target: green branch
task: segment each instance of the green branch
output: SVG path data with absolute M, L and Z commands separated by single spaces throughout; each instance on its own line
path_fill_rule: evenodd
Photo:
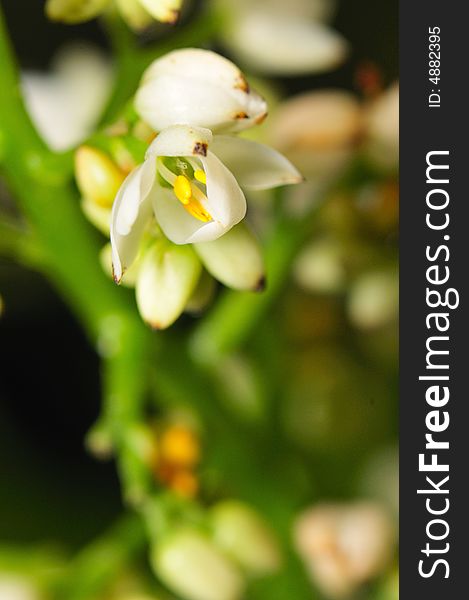
M 35 131 L 22 104 L 14 61 L 3 19 L 0 13 L 0 78 L 2 93 L 0 97 L 0 126 L 4 143 L 1 167 L 10 188 L 39 243 L 42 253 L 41 268 L 61 292 L 84 324 L 93 343 L 103 358 L 103 371 L 105 401 L 102 422 L 106 422 L 121 464 L 126 455 L 125 431 L 141 419 L 145 398 L 145 372 L 152 335 L 142 323 L 127 292 L 116 287 L 102 270 L 99 258 L 102 243 L 98 235 L 82 214 L 77 196 L 69 181 L 69 175 L 56 168 L 61 159 L 46 147 Z M 127 468 L 124 488 L 131 487 Z

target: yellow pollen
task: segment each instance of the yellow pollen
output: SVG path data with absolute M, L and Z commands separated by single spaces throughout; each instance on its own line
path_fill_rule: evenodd
M 191 199 L 192 193 L 190 182 L 185 176 L 179 175 L 176 179 L 174 186 L 174 192 L 179 201 L 184 205 L 188 205 Z
M 206 185 L 206 174 L 203 170 L 199 169 L 198 169 L 194 171 L 194 176 L 196 180 L 205 185 Z

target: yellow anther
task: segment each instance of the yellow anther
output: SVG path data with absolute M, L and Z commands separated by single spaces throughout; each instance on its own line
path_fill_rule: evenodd
M 203 170 L 199 169 L 198 169 L 194 171 L 194 176 L 196 180 L 205 185 L 206 185 L 206 174 Z
M 208 222 L 212 220 L 211 215 L 205 210 L 200 202 L 193 197 L 192 197 L 187 205 L 183 205 L 187 212 L 197 219 L 203 222 Z
M 190 182 L 185 176 L 179 175 L 176 179 L 174 186 L 174 192 L 179 201 L 186 206 L 190 202 L 192 194 Z

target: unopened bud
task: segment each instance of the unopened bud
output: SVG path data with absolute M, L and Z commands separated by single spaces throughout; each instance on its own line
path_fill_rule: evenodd
M 279 568 L 281 561 L 279 545 L 273 533 L 267 524 L 255 510 L 240 502 L 229 501 L 218 504 L 212 511 L 212 524 L 215 543 L 244 569 L 253 575 L 264 575 L 274 572 Z
M 106 236 L 109 237 L 110 231 L 111 209 L 100 206 L 88 198 L 83 197 L 81 201 L 81 209 L 89 221 L 100 231 Z
M 196 530 L 184 529 L 171 534 L 158 545 L 154 549 L 151 556 L 151 562 L 156 574 L 175 593 L 182 596 L 186 600 L 237 600 L 241 597 L 244 586 L 243 577 L 232 562 L 223 555 L 213 543 Z
M 243 222 L 234 227 L 227 233 L 214 241 L 195 244 L 195 249 L 209 273 L 218 280 L 229 287 L 240 290 L 262 291 L 265 284 L 265 268 L 260 245 L 256 238 Z
M 140 0 L 141 4 L 150 15 L 157 20 L 166 23 L 174 24 L 178 21 L 182 4 L 182 0 Z
M 308 179 L 326 178 L 333 175 L 346 164 L 351 157 L 362 130 L 362 109 L 352 94 L 337 90 L 324 90 L 304 93 L 292 98 L 279 107 L 274 116 L 271 126 L 270 140 L 272 144 L 289 158 Z
M 326 504 L 318 505 L 301 515 L 296 524 L 296 545 L 316 584 L 331 598 L 342 598 L 353 594 L 360 585 L 380 574 L 388 565 L 393 553 L 395 542 L 395 535 L 392 521 L 385 510 L 378 504 L 370 502 L 359 502 L 351 504 Z
M 121 14 L 125 22 L 135 31 L 140 31 L 145 29 L 153 22 L 153 18 L 151 16 L 139 0 L 115 0 L 119 11 Z
M 83 22 L 94 18 L 104 11 L 109 4 L 111 0 L 47 0 L 45 9 L 47 15 L 51 20 L 60 21 L 71 24 Z
M 75 155 L 75 173 L 78 186 L 83 196 L 104 208 L 111 208 L 115 197 L 124 179 L 124 175 L 107 155 L 97 149 L 87 146 L 81 146 L 77 151 Z
M 147 250 L 143 256 L 136 283 L 136 295 L 138 308 L 142 317 L 148 324 L 157 329 L 164 329 L 171 325 L 182 313 L 197 284 L 201 269 L 201 264 L 190 245 L 182 245 L 178 246 L 164 240 L 158 240 Z

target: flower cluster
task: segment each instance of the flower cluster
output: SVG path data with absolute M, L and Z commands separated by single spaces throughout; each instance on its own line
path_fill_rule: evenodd
M 203 528 L 188 524 L 175 527 L 165 535 L 157 537 L 153 546 L 150 559 L 154 571 L 170 589 L 188 600 L 238 600 L 244 596 L 247 580 L 275 573 L 281 565 L 282 557 L 278 542 L 269 525 L 258 512 L 248 505 L 235 500 L 227 500 L 214 505 L 207 514 Z M 150 506 L 149 517 L 153 517 Z
M 137 302 L 142 318 L 155 328 L 164 328 L 172 324 L 185 309 L 199 310 L 209 297 L 214 282 L 206 273 L 233 289 L 258 291 L 264 287 L 265 275 L 260 245 L 244 220 L 247 208 L 244 190 L 260 190 L 301 181 L 301 175 L 285 157 L 268 146 L 235 135 L 262 121 L 267 115 L 267 104 L 248 84 L 244 76 L 232 62 L 210 51 L 195 49 L 176 50 L 155 61 L 146 71 L 135 98 L 135 110 L 144 123 L 151 127 L 153 140 L 146 150 L 143 162 L 131 170 L 122 183 L 123 175 L 108 157 L 90 158 L 95 151 L 81 148 L 77 154 L 77 179 L 84 196 L 84 210 L 92 220 L 106 224 L 112 203 L 110 230 L 113 276 L 117 283 L 135 284 Z
M 111 8 L 113 4 L 130 27 L 138 31 L 147 28 L 154 19 L 165 23 L 174 23 L 178 20 L 183 0 L 47 0 L 45 10 L 50 19 L 71 24 L 79 23 L 93 19 Z

